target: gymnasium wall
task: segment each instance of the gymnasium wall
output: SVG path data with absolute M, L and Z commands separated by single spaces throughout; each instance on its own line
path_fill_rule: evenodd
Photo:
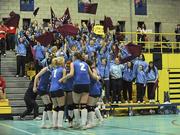
M 162 70 L 159 70 L 159 99 L 162 104 L 164 100 L 164 91 L 169 91 L 169 73 L 167 72 L 171 71 L 175 71 L 180 72 L 180 61 L 179 63 L 180 58 L 180 54 L 162 54 Z M 146 63 L 147 62 L 152 61 L 153 59 L 153 54 L 145 54 Z
M 77 10 L 77 0 L 35 0 L 35 8 L 40 7 L 39 15 L 35 18 L 41 23 L 42 23 L 42 19 L 49 19 L 50 17 L 50 12 L 49 7 L 52 6 L 54 11 L 58 17 L 62 16 L 63 12 L 65 11 L 66 7 L 69 7 L 71 13 L 72 19 L 72 21 L 76 23 L 80 23 L 82 19 L 83 20 L 88 20 L 90 17 L 93 21 L 95 19 L 97 24 L 98 22 L 104 18 L 104 15 L 109 16 L 111 16 L 114 23 L 118 21 L 125 21 L 126 23 L 125 30 L 127 31 L 131 31 L 130 7 L 132 10 L 132 31 L 136 31 L 138 21 L 144 21 L 147 26 L 148 29 L 152 29 L 154 32 L 154 22 L 161 22 L 162 24 L 161 28 L 163 33 L 164 32 L 174 32 L 175 25 L 176 26 L 180 21 L 179 12 L 180 14 L 180 0 L 147 0 L 148 5 L 147 7 L 148 15 L 146 16 L 135 16 L 134 9 L 134 0 L 92 0 L 92 2 L 97 2 L 99 3 L 96 15 L 83 14 L 79 14 Z M 9 12 L 13 10 L 21 15 L 21 18 L 31 18 L 34 20 L 33 15 L 32 17 L 32 12 L 20 12 L 19 1 L 20 0 L 0 0 L 0 19 L 8 17 Z M 20 25 L 22 25 L 22 19 L 21 20 Z

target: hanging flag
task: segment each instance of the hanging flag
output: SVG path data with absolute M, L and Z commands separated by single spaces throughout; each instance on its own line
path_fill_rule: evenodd
M 55 28 L 55 23 L 57 20 L 57 19 L 53 10 L 51 6 L 50 8 L 51 16 L 51 23 L 53 28 Z
M 90 17 L 87 23 L 87 27 L 90 34 L 92 30 L 93 25 L 92 27 L 92 25 Z
M 54 37 L 53 32 L 47 32 L 37 37 L 35 37 L 35 41 L 36 40 L 42 44 L 44 46 L 48 46 L 50 44 L 54 41 Z
M 69 35 L 70 36 L 76 36 L 78 33 L 79 29 L 71 24 L 64 24 L 63 26 L 59 26 L 57 29 L 58 32 L 61 32 L 59 33 L 65 37 Z
M 53 11 L 51 7 L 51 23 L 52 21 L 53 28 L 58 28 L 58 27 L 63 25 L 66 24 L 71 24 L 71 16 L 70 15 L 69 8 L 66 9 L 62 17 L 61 18 L 57 18 L 55 15 L 54 11 Z
M 71 18 L 69 10 L 69 8 L 67 8 L 64 13 L 62 17 L 58 19 L 62 24 L 71 24 Z
M 34 0 L 20 0 L 20 11 L 34 11 Z
M 33 15 L 36 16 L 39 10 L 39 7 L 38 7 L 34 10 Z
M 91 3 L 91 1 L 89 0 L 78 0 L 78 12 L 81 13 L 96 14 L 97 9 L 98 5 L 98 3 Z
M 134 0 L 135 10 L 135 15 L 147 15 L 147 0 Z
M 134 59 L 140 55 L 141 53 L 142 47 L 140 45 L 136 45 L 131 43 L 129 43 L 120 49 L 121 51 L 120 50 L 121 54 L 121 63 L 125 63 Z
M 13 27 L 17 28 L 19 25 L 20 15 L 15 13 L 14 11 L 11 11 L 9 15 L 11 16 L 4 22 L 5 27 L 6 26 L 9 27 Z
M 106 33 L 108 28 L 110 29 L 108 30 L 113 30 L 115 28 L 112 21 L 111 17 L 106 17 L 105 15 L 104 20 L 104 32 Z

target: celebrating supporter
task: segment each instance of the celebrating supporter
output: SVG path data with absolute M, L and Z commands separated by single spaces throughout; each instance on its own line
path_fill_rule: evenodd
M 149 64 L 148 68 L 146 69 L 147 79 L 147 86 L 148 98 L 150 103 L 153 102 L 154 104 L 155 100 L 155 92 L 156 86 L 158 79 L 157 81 L 158 77 L 158 72 L 157 67 L 152 63 L 154 62 L 150 61 Z

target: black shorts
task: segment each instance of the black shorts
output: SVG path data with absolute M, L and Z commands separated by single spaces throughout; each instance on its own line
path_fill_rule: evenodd
M 52 98 L 59 97 L 63 97 L 64 95 L 64 91 L 60 89 L 60 90 L 55 91 L 51 92 L 50 93 L 50 94 Z
M 72 93 L 72 91 L 64 91 L 64 93 Z
M 88 95 L 91 97 L 96 98 L 101 97 L 101 95 Z
M 78 84 L 74 85 L 73 91 L 77 93 L 83 93 L 84 92 L 89 93 L 90 87 L 90 85 L 88 84 Z
M 37 92 L 39 96 L 49 95 L 49 92 L 47 91 L 42 91 L 38 90 Z

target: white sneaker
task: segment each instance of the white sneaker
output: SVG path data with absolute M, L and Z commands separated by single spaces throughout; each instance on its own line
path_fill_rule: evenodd
M 137 103 L 140 104 L 142 102 L 138 101 Z
M 116 101 L 114 101 L 113 104 L 116 104 Z
M 119 101 L 118 100 L 118 104 L 121 104 L 123 102 Z
M 38 121 L 42 120 L 41 117 L 36 116 L 38 117 L 34 118 L 34 120 Z
M 16 78 L 20 77 L 18 76 L 20 75 L 16 75 Z

